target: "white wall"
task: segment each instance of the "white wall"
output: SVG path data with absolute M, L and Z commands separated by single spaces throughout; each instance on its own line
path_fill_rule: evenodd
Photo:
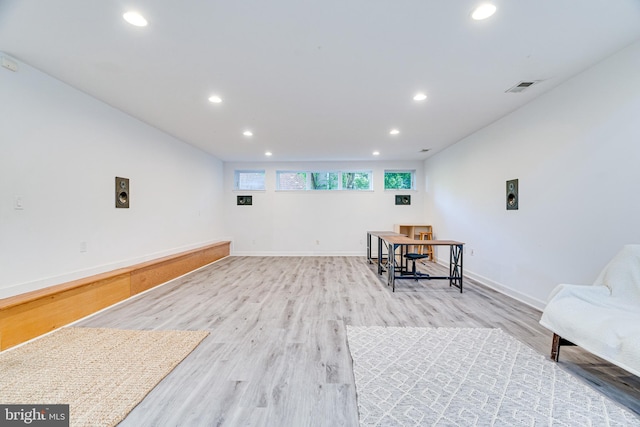
M 232 237 L 234 255 L 364 255 L 366 230 L 390 229 L 398 222 L 432 223 L 437 238 L 466 241 L 465 273 L 540 308 L 557 282 L 589 283 L 624 243 L 640 243 L 638 183 L 640 179 L 640 43 L 636 43 L 500 120 L 424 162 L 403 162 L 225 163 L 136 120 L 22 63 L 17 74 L 0 68 L 0 298 Z M 373 170 L 374 192 L 275 192 L 275 171 L 280 169 Z M 383 189 L 384 169 L 417 169 L 417 192 L 388 192 Z M 234 169 L 266 169 L 267 189 L 262 192 L 233 192 Z M 114 176 L 131 178 L 131 209 L 114 209 Z M 520 179 L 520 210 L 505 211 L 505 180 Z M 411 193 L 412 206 L 395 206 L 395 194 Z M 235 199 L 238 194 L 253 194 L 253 206 L 237 206 Z M 23 199 L 24 210 L 13 209 L 16 195 Z M 82 242 L 86 242 L 87 252 L 80 252 Z
M 425 172 L 428 183 L 425 207 L 438 235 L 466 242 L 465 273 L 472 273 L 487 283 L 538 307 L 542 307 L 554 286 L 559 283 L 592 283 L 597 274 L 625 243 L 640 243 L 640 41 L 568 81 L 511 114 L 425 161 Z M 506 211 L 505 206 L 505 181 L 519 178 L 520 195 L 518 211 Z
M 422 161 L 407 162 L 304 162 L 224 163 L 224 202 L 227 228 L 234 236 L 232 251 L 234 255 L 364 255 L 366 251 L 366 231 L 371 230 L 393 230 L 393 224 L 403 222 L 424 222 L 424 178 Z M 316 170 L 327 171 L 372 170 L 374 191 L 276 191 L 276 170 Z M 385 169 L 416 169 L 416 191 L 384 191 L 384 173 Z M 266 170 L 266 190 L 261 192 L 251 191 L 233 191 L 235 169 L 246 170 Z M 408 206 L 395 206 L 395 194 L 411 194 L 413 203 Z M 237 206 L 236 195 L 253 195 L 253 206 Z
M 222 197 L 222 162 L 24 64 L 20 63 L 18 73 L 0 67 L 0 239 L 0 297 L 8 296 L 192 248 L 223 238 Z M 130 178 L 130 209 L 115 209 L 114 180 L 116 176 Z M 22 198 L 24 210 L 14 209 L 15 197 Z M 86 242 L 87 252 L 81 252 L 81 242 Z

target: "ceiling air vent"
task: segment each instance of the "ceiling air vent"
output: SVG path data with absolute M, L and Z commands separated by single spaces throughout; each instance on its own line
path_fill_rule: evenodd
M 521 81 L 516 85 L 505 91 L 507 93 L 518 93 L 522 92 L 538 82 L 539 81 Z
M 424 148 L 419 151 L 422 152 L 422 153 L 430 151 L 430 149 L 428 148 Z

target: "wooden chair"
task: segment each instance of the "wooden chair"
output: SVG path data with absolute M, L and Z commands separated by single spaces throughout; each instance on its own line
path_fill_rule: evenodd
M 432 245 L 425 246 L 420 246 L 418 250 L 418 254 L 426 254 L 425 258 L 428 257 L 430 261 L 435 262 L 434 254 L 434 250 Z M 428 231 L 421 231 L 419 234 L 419 240 L 433 240 L 433 234 L 431 226 L 428 226 Z

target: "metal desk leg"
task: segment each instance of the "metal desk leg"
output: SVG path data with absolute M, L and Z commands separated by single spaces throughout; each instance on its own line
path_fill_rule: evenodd
M 409 253 L 409 246 L 405 245 L 401 245 L 403 246 L 400 246 L 400 266 L 401 274 L 407 274 L 409 269 L 408 266 L 408 259 L 406 258 L 406 254 Z
M 463 292 L 463 245 L 450 245 L 450 269 L 449 276 L 450 286 L 455 286 L 459 288 L 461 293 Z
M 372 265 L 371 252 L 371 235 L 368 231 L 367 233 L 367 259 L 370 265 L 371 263 Z
M 383 268 L 382 267 L 382 247 L 383 243 L 382 239 L 379 235 L 378 238 L 378 256 L 377 260 L 378 268 L 378 275 L 382 275 Z
M 389 280 L 392 286 L 392 292 L 395 292 L 395 270 L 396 256 L 395 252 L 397 245 L 393 244 L 389 244 L 388 251 L 389 269 L 388 267 L 389 273 Z

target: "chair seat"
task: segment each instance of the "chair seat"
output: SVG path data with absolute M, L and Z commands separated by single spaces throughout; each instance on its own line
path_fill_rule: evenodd
M 428 274 L 417 271 L 416 265 L 416 261 L 422 259 L 430 257 L 428 254 L 413 253 L 408 253 L 404 255 L 407 260 L 412 262 L 411 272 L 410 274 L 417 280 L 421 278 L 428 278 L 429 276 Z M 403 274 L 409 274 L 407 271 Z
M 427 254 L 412 253 L 408 253 L 404 256 L 408 259 L 411 260 L 417 260 L 427 258 L 430 256 Z

